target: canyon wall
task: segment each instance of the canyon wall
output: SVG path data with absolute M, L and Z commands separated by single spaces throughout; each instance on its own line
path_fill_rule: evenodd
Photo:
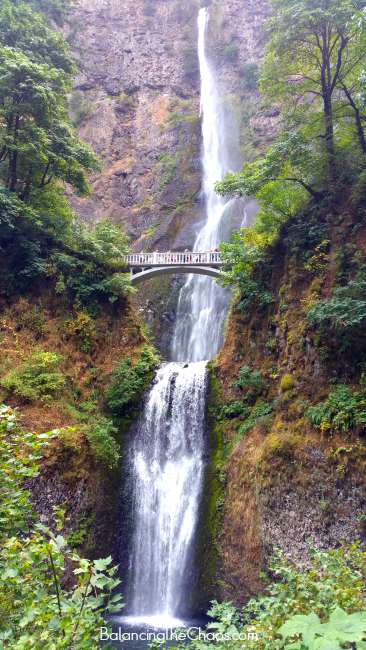
M 181 250 L 192 248 L 198 230 L 205 216 L 201 193 L 200 148 L 201 144 L 200 101 L 200 83 L 197 52 L 197 24 L 198 1 L 161 0 L 149 1 L 83 0 L 76 4 L 66 31 L 81 67 L 69 105 L 80 136 L 91 145 L 101 158 L 104 169 L 90 178 L 94 194 L 88 198 L 69 197 L 82 220 L 94 220 L 111 218 L 125 229 L 135 250 Z M 238 0 L 223 0 L 211 6 L 208 39 L 210 58 L 215 69 L 227 129 L 232 171 L 240 171 L 243 160 L 255 160 L 275 136 L 277 113 L 261 110 L 258 78 L 266 37 L 264 24 L 269 12 L 267 3 L 258 1 L 243 3 Z M 168 359 L 178 293 L 185 279 L 181 276 L 151 280 L 142 286 L 134 301 L 158 348 Z M 227 230 L 231 230 L 251 223 L 256 213 L 256 202 L 249 199 L 234 203 Z

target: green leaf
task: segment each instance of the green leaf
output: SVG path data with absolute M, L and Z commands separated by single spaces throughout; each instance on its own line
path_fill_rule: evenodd
M 60 617 L 59 616 L 55 616 L 50 620 L 48 624 L 48 628 L 55 631 L 60 629 L 61 628 L 61 624 L 62 622 Z
M 301 633 L 304 644 L 309 645 L 309 643 L 313 641 L 315 634 L 321 634 L 322 625 L 317 615 L 313 611 L 308 615 L 296 615 L 287 621 L 279 628 L 278 633 L 286 638 Z
M 366 626 L 366 612 L 356 612 L 350 615 L 349 615 L 340 608 L 338 608 L 331 614 L 328 625 L 330 631 L 337 634 L 337 638 L 343 643 L 348 642 L 346 641 L 352 642 L 360 640 L 365 636 Z
M 315 640 L 314 647 L 317 650 L 340 650 L 340 645 L 333 639 L 329 637 L 320 637 Z

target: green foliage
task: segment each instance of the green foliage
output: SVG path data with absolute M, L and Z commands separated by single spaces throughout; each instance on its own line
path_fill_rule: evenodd
M 5 296 L 26 288 L 37 277 L 46 271 L 56 277 L 57 291 L 68 293 L 70 298 L 75 298 L 78 309 L 88 304 L 88 309 L 94 313 L 98 310 L 100 300 L 107 296 L 112 302 L 121 294 L 132 290 L 128 276 L 114 273 L 123 264 L 122 256 L 128 253 L 127 239 L 118 227 L 107 221 L 91 228 L 77 221 L 58 181 L 69 183 L 81 196 L 90 194 L 85 172 L 99 169 L 99 161 L 87 145 L 77 138 L 70 124 L 66 106 L 75 67 L 66 41 L 58 32 L 48 27 L 42 18 L 24 4 L 17 6 L 6 0 L 0 8 L 0 30 L 2 37 L 0 43 L 0 239 L 3 252 L 0 273 L 0 289 Z
M 312 301 L 307 312 L 307 316 L 311 322 L 315 321 L 319 323 L 331 324 L 332 328 L 352 328 L 360 326 L 366 317 L 366 282 L 362 280 L 350 280 L 345 287 L 337 287 L 334 291 L 333 295 L 330 299 L 324 300 Z
M 274 300 L 272 295 L 268 289 L 267 283 L 256 278 L 255 274 L 260 267 L 262 263 L 266 263 L 265 269 L 267 273 L 270 267 L 266 255 L 266 247 L 262 245 L 262 242 L 253 241 L 251 237 L 251 230 L 249 228 L 233 233 L 231 243 L 221 243 L 220 248 L 224 258 L 228 262 L 224 268 L 224 274 L 220 282 L 223 286 L 228 285 L 237 285 L 240 290 L 242 299 L 240 309 L 244 311 L 254 304 L 267 305 Z
M 23 7 L 27 4 L 30 5 L 31 9 L 36 12 L 43 12 L 48 17 L 55 21 L 58 26 L 63 26 L 65 22 L 67 14 L 72 8 L 69 0 L 11 0 L 15 5 Z
M 248 637 L 248 632 L 254 633 L 255 647 L 261 650 L 271 650 L 284 647 L 284 640 L 281 636 L 295 636 L 297 643 L 286 647 L 301 650 L 307 648 L 313 650 L 319 646 L 300 644 L 299 635 L 309 630 L 309 623 L 313 621 L 313 628 L 319 635 L 319 643 L 323 643 L 323 633 L 337 635 L 351 633 L 361 636 L 365 629 L 365 553 L 357 544 L 351 545 L 342 544 L 337 550 L 321 551 L 310 547 L 311 568 L 306 570 L 302 564 L 293 563 L 286 559 L 282 551 L 276 548 L 276 556 L 270 561 L 270 571 L 277 579 L 266 587 L 267 595 L 250 600 L 247 606 L 240 611 L 233 607 L 231 603 L 219 604 L 213 600 L 213 607 L 208 613 L 215 620 L 203 630 L 207 635 L 215 629 L 221 634 L 213 645 L 212 635 L 205 639 L 201 638 L 192 642 L 191 647 L 201 650 L 212 648 L 219 650 L 240 650 L 243 646 L 243 642 L 231 637 L 236 634 L 245 634 L 244 639 Z M 340 636 L 335 641 L 334 650 L 338 650 L 337 641 L 342 645 L 349 640 Z M 356 640 L 358 649 L 364 650 L 361 640 Z M 187 645 L 180 645 L 178 650 L 182 650 Z M 333 645 L 321 646 L 331 649 Z M 225 640 L 225 633 L 231 638 Z
M 118 363 L 115 370 L 111 376 L 112 383 L 107 389 L 105 394 L 107 402 L 113 414 L 117 418 L 122 418 L 126 416 L 131 408 L 138 400 L 151 374 L 158 364 L 160 359 L 156 350 L 151 346 L 145 346 L 141 351 L 140 358 L 134 367 L 132 364 L 132 360 L 129 358 Z
M 265 422 L 268 424 L 270 421 L 268 416 L 273 412 L 274 406 L 273 402 L 266 403 L 261 401 L 257 406 L 253 407 L 248 418 L 243 422 L 238 429 L 237 436 L 234 443 L 233 448 L 241 438 L 249 432 L 249 430 L 260 422 Z
M 22 2 L 12 2 L 5 0 L 2 4 L 0 12 L 1 46 L 12 48 L 24 54 L 29 60 L 39 64 L 44 64 L 51 68 L 61 70 L 67 74 L 74 74 L 76 69 L 67 43 L 61 34 L 47 25 L 41 15 L 34 13 L 31 8 Z
M 72 121 L 73 126 L 77 128 L 81 124 L 84 119 L 86 119 L 92 115 L 95 109 L 93 103 L 86 99 L 84 99 L 82 94 L 80 91 L 76 91 L 72 96 L 68 103 L 69 107 L 73 111 L 74 115 Z
M 158 158 L 162 174 L 159 186 L 161 190 L 166 186 L 173 177 L 176 170 L 180 161 L 181 153 L 178 149 L 172 158 L 169 154 L 160 154 Z M 181 118 L 180 114 L 178 114 Z
M 240 369 L 238 375 L 238 379 L 231 385 L 241 387 L 247 390 L 246 395 L 244 399 L 249 400 L 255 400 L 260 393 L 267 388 L 267 384 L 261 374 L 258 370 L 250 370 L 249 366 L 244 365 Z
M 104 465 L 110 469 L 117 466 L 120 455 L 120 448 L 114 437 L 118 433 L 118 429 L 109 421 L 105 418 L 99 418 L 94 425 L 84 427 L 83 429 L 87 439 L 90 444 L 91 450 L 97 461 Z
M 259 66 L 256 62 L 247 62 L 240 65 L 240 72 L 243 77 L 245 87 L 249 90 L 253 90 L 258 88 L 260 75 L 261 74 Z
M 286 374 L 282 377 L 281 382 L 281 388 L 283 392 L 290 390 L 294 387 L 295 383 L 294 377 L 290 374 Z
M 239 48 L 237 44 L 233 43 L 231 43 L 223 48 L 222 50 L 222 54 L 223 58 L 227 60 L 227 61 L 234 62 L 238 59 L 239 53 Z
M 242 402 L 236 401 L 230 403 L 226 406 L 222 407 L 220 415 L 225 418 L 234 417 L 235 417 L 242 414 L 243 412 L 247 410 L 247 409 L 246 405 Z
M 0 522 L 0 649 L 58 650 L 62 649 L 94 650 L 99 642 L 99 626 L 111 627 L 111 623 L 104 622 L 107 615 L 121 610 L 120 595 L 112 596 L 112 592 L 118 585 L 120 581 L 114 577 L 118 567 L 109 568 L 111 558 L 91 562 L 78 556 L 76 552 L 71 550 L 60 531 L 65 510 L 59 507 L 55 509 L 55 522 L 57 535 L 44 525 L 36 523 L 29 491 L 23 489 L 23 482 L 28 479 L 34 479 L 39 473 L 37 462 L 41 459 L 43 447 L 59 433 L 55 431 L 40 435 L 26 434 L 18 424 L 19 415 L 4 405 L 0 410 L 0 496 L 2 507 Z M 66 591 L 61 585 L 66 562 L 72 568 L 76 583 Z
M 352 185 L 357 185 L 363 173 L 363 160 L 366 150 L 364 131 L 364 105 L 359 100 L 362 87 L 361 74 L 366 48 L 364 36 L 364 0 L 336 0 L 330 4 L 324 0 L 315 3 L 311 0 L 275 0 L 272 4 L 273 14 L 268 23 L 270 38 L 266 51 L 261 87 L 264 93 L 265 107 L 275 108 L 282 113 L 279 139 L 268 151 L 265 157 L 252 163 L 245 162 L 242 174 L 227 174 L 224 180 L 216 183 L 215 188 L 220 195 L 243 196 L 255 195 L 261 202 L 261 212 L 258 226 L 264 217 L 270 219 L 272 239 L 282 223 L 313 204 L 321 204 L 330 194 L 338 197 Z M 254 85 L 256 80 L 250 78 L 249 69 L 243 69 L 244 80 L 248 72 L 249 86 Z
M 287 646 L 289 650 L 293 649 L 322 650 L 341 650 L 341 644 L 350 643 L 356 643 L 357 648 L 364 649 L 364 643 L 362 640 L 366 631 L 366 612 L 358 612 L 348 615 L 345 611 L 340 608 L 336 608 L 330 616 L 328 623 L 322 623 L 317 615 L 313 612 L 307 615 L 296 615 L 279 628 L 278 633 L 282 635 L 284 638 L 301 636 L 301 640 Z
M 365 391 L 358 391 L 354 392 L 351 388 L 340 384 L 335 391 L 330 393 L 326 400 L 308 408 L 306 414 L 312 421 L 315 427 L 320 428 L 323 432 L 336 430 L 345 432 L 347 434 L 351 429 L 363 428 L 366 424 L 366 395 Z
M 47 352 L 40 350 L 31 355 L 24 363 L 18 366 L 3 378 L 1 382 L 1 386 L 6 389 L 27 400 L 36 400 L 49 401 L 54 396 L 58 394 L 65 384 L 65 377 L 59 370 L 59 365 L 62 360 L 62 356 L 52 352 Z
M 73 548 L 83 545 L 90 534 L 90 530 L 93 524 L 95 519 L 95 515 L 87 516 L 86 513 L 83 513 L 72 532 L 67 539 L 68 544 Z
M 195 74 L 199 71 L 199 66 L 198 55 L 196 49 L 192 46 L 186 47 L 182 49 L 183 65 L 184 71 L 187 76 Z
M 129 253 L 128 239 L 119 226 L 114 225 L 113 220 L 109 219 L 96 224 L 94 228 L 81 222 L 70 224 L 69 231 L 63 238 L 63 246 L 54 252 L 47 267 L 47 273 L 56 279 L 56 291 L 61 294 L 71 291 L 75 301 L 75 307 L 95 315 L 100 309 L 100 302 L 105 296 L 111 302 L 115 302 L 120 294 L 136 291 L 131 286 L 128 274 L 115 272 L 124 265 L 123 257 Z
M 71 184 L 82 196 L 90 193 L 85 172 L 100 168 L 98 159 L 88 146 L 76 137 L 70 125 L 66 109 L 67 96 L 72 86 L 71 73 L 75 71 L 66 41 L 59 34 L 45 26 L 40 16 L 33 14 L 24 4 L 17 8 L 6 1 L 0 12 L 0 18 L 6 37 L 0 48 L 0 179 L 9 190 L 16 193 L 22 200 L 30 200 L 33 193 L 58 179 Z

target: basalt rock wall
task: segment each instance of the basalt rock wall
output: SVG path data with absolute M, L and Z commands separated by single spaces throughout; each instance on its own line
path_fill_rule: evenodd
M 70 103 L 72 115 L 81 137 L 91 145 L 101 158 L 104 169 L 90 178 L 94 194 L 88 198 L 69 197 L 81 218 L 87 220 L 111 218 L 128 232 L 135 250 L 182 250 L 193 247 L 197 232 L 205 217 L 204 198 L 201 193 L 201 163 L 200 79 L 197 51 L 197 16 L 200 4 L 197 0 L 156 0 L 152 1 L 78 0 L 65 29 L 80 65 Z M 254 160 L 275 136 L 277 113 L 262 112 L 257 81 L 266 40 L 265 23 L 269 11 L 267 3 L 258 0 L 244 3 L 237 0 L 223 0 L 210 6 L 207 46 L 217 79 L 227 130 L 232 169 L 239 171 L 243 160 Z M 168 359 L 179 286 L 185 281 L 182 277 L 145 282 L 135 300 L 136 306 L 154 336 L 154 342 Z M 236 203 L 228 229 L 251 223 L 257 208 L 255 200 Z

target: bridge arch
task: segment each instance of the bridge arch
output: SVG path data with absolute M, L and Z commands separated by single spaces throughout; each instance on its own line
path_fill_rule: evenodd
M 177 265 L 165 266 L 161 266 L 144 270 L 134 275 L 131 274 L 131 282 L 132 286 L 136 286 L 145 281 L 158 276 L 181 273 L 191 273 L 209 276 L 216 278 L 216 279 L 222 277 L 222 272 L 218 269 L 207 266 L 189 265 L 190 264 L 181 265 L 175 264 Z

